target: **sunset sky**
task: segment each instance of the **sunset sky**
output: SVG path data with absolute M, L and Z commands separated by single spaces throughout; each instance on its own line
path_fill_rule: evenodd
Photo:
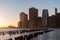
M 48 9 L 49 11 L 49 15 L 52 15 L 54 12 L 54 8 L 57 7 L 58 9 L 58 13 L 60 10 L 60 0 L 0 0 L 0 27 L 5 27 L 3 26 L 7 27 L 8 25 L 12 25 L 17 26 L 17 24 L 19 20 L 19 13 L 23 11 L 24 12 L 27 14 L 28 14 L 28 10 L 30 7 L 34 7 L 38 9 L 39 9 L 39 16 L 43 15 L 42 14 L 42 9 Z

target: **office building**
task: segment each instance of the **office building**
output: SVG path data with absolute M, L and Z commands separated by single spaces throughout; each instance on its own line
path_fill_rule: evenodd
M 48 9 L 44 9 L 42 13 L 42 25 L 44 28 L 48 27 L 48 15 L 49 17 L 48 13 Z
M 37 28 L 37 24 L 38 18 L 38 9 L 37 9 L 33 7 L 31 8 L 29 8 L 29 27 L 32 28 Z
M 28 18 L 27 14 L 26 14 L 23 12 L 21 12 L 20 15 L 20 20 L 18 24 L 19 27 L 20 25 L 20 28 L 28 28 Z

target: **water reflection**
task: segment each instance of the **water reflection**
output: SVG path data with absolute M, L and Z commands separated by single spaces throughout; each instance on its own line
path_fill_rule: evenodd
M 45 33 L 42 35 L 37 35 L 39 36 L 30 40 L 60 40 L 60 29 L 55 29 L 55 31 L 50 31 L 52 32 Z

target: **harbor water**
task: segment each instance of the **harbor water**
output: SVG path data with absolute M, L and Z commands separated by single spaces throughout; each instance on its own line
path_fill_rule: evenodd
M 43 33 L 42 35 L 38 35 L 37 37 L 30 39 L 33 40 L 60 40 L 60 29 L 53 29 L 55 30 L 47 33 Z

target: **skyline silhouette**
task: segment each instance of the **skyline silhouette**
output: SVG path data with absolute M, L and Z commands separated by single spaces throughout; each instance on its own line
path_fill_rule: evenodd
M 17 24 L 19 20 L 18 15 L 19 17 L 19 13 L 23 11 L 23 13 L 24 11 L 27 15 L 29 11 L 27 10 L 31 7 L 37 7 L 35 8 L 39 9 L 38 15 L 41 16 L 42 16 L 42 10 L 44 9 L 48 9 L 49 11 L 49 15 L 55 14 L 54 13 L 54 8 L 57 7 L 58 9 L 58 13 L 60 10 L 60 5 L 58 5 L 60 2 L 59 3 L 60 0 L 39 0 L 35 1 L 37 0 L 31 0 L 33 1 L 29 0 L 24 1 L 26 0 L 16 0 L 18 1 L 14 0 L 10 1 L 12 0 L 0 0 L 0 26 L 9 26 L 10 25 L 17 26 Z
M 29 18 L 31 18 L 33 16 L 34 19 L 36 17 L 37 18 L 41 17 L 39 20 L 42 20 L 43 17 L 40 16 L 38 16 L 38 13 L 39 11 L 38 11 L 39 9 L 35 9 L 35 7 L 31 7 L 31 11 L 29 7 L 29 10 L 30 10 L 29 13 L 27 14 L 24 12 L 19 13 L 19 17 L 18 18 L 19 18 L 19 21 L 17 22 L 22 21 L 22 20 L 27 21 L 30 20 Z M 50 16 L 49 16 L 49 10 L 48 9 L 44 9 L 42 10 L 42 16 L 44 16 L 45 15 L 44 19 L 43 20 L 46 19 L 45 17 L 52 17 L 52 18 L 55 18 L 53 16 L 56 16 L 57 14 L 60 15 L 60 12 L 59 13 L 56 7 L 54 12 L 56 13 Z M 10 24 L 5 27 L 10 27 L 11 26 L 11 27 L 16 27 L 16 26 L 14 26 L 13 24 L 10 25 Z M 54 21 L 54 19 L 53 20 L 50 19 L 46 21 L 46 22 L 50 20 L 50 21 Z M 33 13 L 34 13 L 35 17 L 33 16 Z M 33 10 L 35 10 L 35 14 Z M 24 18 L 26 16 L 26 19 Z M 24 17 L 23 15 L 25 15 Z M 32 15 L 31 14 L 32 13 Z M 28 14 L 30 14 L 28 15 Z M 43 15 L 43 14 L 45 14 Z M 36 20 L 38 22 L 38 21 Z M 18 23 L 17 24 L 18 25 Z M 43 24 L 45 24 L 43 23 Z M 47 14 L 46 13 L 47 13 Z M 31 15 L 31 16 L 30 15 Z M 30 17 L 29 17 L 30 16 Z M 37 16 L 37 17 L 36 16 Z M 56 19 L 55 19 L 56 20 Z M 32 20 L 31 20 L 32 21 Z M 40 21 L 41 22 L 41 21 Z M 20 25 L 20 24 L 19 25 Z M 17 27 L 18 27 L 18 26 Z

